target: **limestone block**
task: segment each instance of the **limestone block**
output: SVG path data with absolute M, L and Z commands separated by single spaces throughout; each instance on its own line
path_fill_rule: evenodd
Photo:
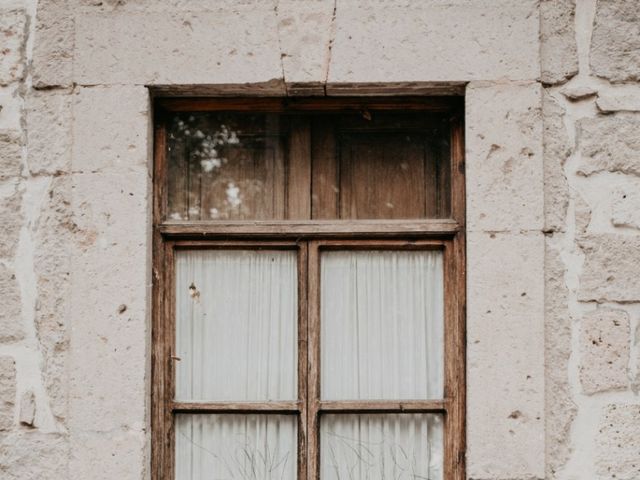
M 15 83 L 6 87 L 0 87 L 0 129 L 3 133 L 11 135 L 18 138 L 22 129 L 21 119 L 21 115 L 23 104 L 22 98 L 20 97 L 21 83 Z
M 560 83 L 574 76 L 578 71 L 577 45 L 575 35 L 575 0 L 543 0 L 540 4 L 540 48 L 541 78 L 542 82 L 550 84 Z
M 505 79 L 520 80 L 532 80 L 539 78 L 539 18 L 537 1 L 527 0 L 515 2 L 508 0 L 496 0 L 491 2 L 426 0 L 419 2 L 407 0 L 355 0 L 337 3 L 335 31 L 328 79 L 329 83 L 382 82 L 425 82 Z
M 16 392 L 16 373 L 15 362 L 13 358 L 8 356 L 0 356 L 0 431 L 4 430 L 8 430 L 12 428 L 14 421 L 14 412 Z
M 640 190 L 628 187 L 622 187 L 615 190 L 613 194 L 612 211 L 612 223 L 616 226 L 632 227 L 640 229 Z
M 569 85 L 562 88 L 561 93 L 569 100 L 573 102 L 581 101 L 592 97 L 598 93 L 592 86 L 586 85 Z
M 600 92 L 596 101 L 597 109 L 604 113 L 610 113 L 622 111 L 636 112 L 640 111 L 640 90 L 636 90 L 635 92 L 624 93 Z
M 74 100 L 74 147 L 72 165 L 74 172 L 87 173 L 101 171 L 116 171 L 121 172 L 147 165 L 149 159 L 148 138 L 150 134 L 151 115 L 149 105 L 149 95 L 146 88 L 139 86 L 114 86 L 110 87 L 80 88 Z
M 541 87 L 537 84 L 472 84 L 467 87 L 466 104 L 466 170 L 467 192 L 467 228 L 471 231 L 483 230 L 487 231 L 541 229 L 543 225 L 543 167 L 542 144 Z
M 2 45 L 0 59 L 0 85 L 7 85 L 22 78 L 24 71 L 24 47 L 26 28 L 26 15 L 25 11 L 20 9 L 10 10 L 0 9 L 0 45 Z
M 590 63 L 592 71 L 595 75 L 606 78 L 614 82 L 631 81 L 636 81 L 640 79 L 640 13 L 636 0 L 602 0 L 597 2 L 593 33 L 591 38 Z
M 115 10 L 129 12 L 145 12 L 149 13 L 166 12 L 202 12 L 217 11 L 223 9 L 230 9 L 241 6 L 257 6 L 261 8 L 267 6 L 273 9 L 275 1 L 271 0 L 167 0 L 160 1 L 153 0 L 74 0 L 74 3 L 83 10 L 105 11 L 109 12 Z M 310 0 L 302 0 L 306 2 Z
M 327 78 L 334 8 L 335 2 L 331 0 L 314 0 L 303 2 L 295 0 L 282 0 L 277 3 L 278 25 L 284 76 L 289 95 L 302 94 L 324 94 L 324 83 Z
M 0 179 L 3 179 L 20 175 L 22 164 L 22 142 L 20 136 L 15 132 L 10 132 L 6 133 L 0 132 Z
M 576 234 L 580 237 L 586 234 L 592 220 L 592 210 L 587 201 L 580 195 L 582 194 L 576 192 L 575 197 L 574 217 Z
M 31 90 L 27 97 L 25 103 L 27 137 L 28 141 L 28 155 L 27 160 L 30 172 L 34 174 L 55 174 L 70 172 L 71 159 L 72 125 L 71 95 L 66 91 L 55 90 L 35 91 Z
M 276 16 L 272 2 L 254 5 L 244 5 L 207 12 L 136 13 L 115 11 L 98 13 L 82 11 L 76 15 L 76 37 L 74 63 L 75 81 L 81 85 L 112 84 L 149 84 L 153 85 L 184 84 L 231 84 L 260 83 L 282 78 L 282 65 L 278 41 Z
M 0 182 L 0 217 L 3 221 L 3 231 L 0 237 L 0 258 L 9 258 L 13 256 L 17 246 L 22 225 L 21 203 L 24 191 L 24 186 L 19 179 L 11 179 Z
M 37 88 L 56 86 L 70 86 L 73 82 L 74 26 L 74 12 L 71 7 L 72 2 L 68 0 L 39 0 L 35 20 L 36 24 L 32 63 L 33 67 L 33 85 Z
M 24 338 L 21 315 L 21 296 L 19 286 L 14 271 L 0 262 L 0 297 L 2 300 L 2 306 L 0 309 L 0 343 L 16 342 Z
M 628 374 L 630 335 L 629 317 L 626 311 L 602 308 L 586 314 L 581 321 L 581 328 L 580 341 L 581 347 L 580 378 L 584 393 L 589 394 L 604 391 L 625 389 L 629 383 Z
M 640 478 L 640 434 L 640 404 L 610 404 L 605 408 L 601 419 L 599 432 L 596 442 L 596 472 L 604 478 L 614 478 L 618 480 L 635 480 Z
M 148 435 L 141 429 L 136 430 L 116 428 L 111 432 L 85 432 L 74 434 L 72 438 L 72 451 L 69 468 L 70 472 L 70 478 L 98 480 L 127 479 L 141 479 L 146 478 L 143 473 L 148 469 L 148 462 L 147 449 Z
M 35 396 L 33 392 L 29 390 L 23 393 L 20 403 L 20 407 L 19 418 L 20 424 L 27 426 L 33 426 L 34 424 L 36 409 Z
M 70 277 L 73 233 L 77 227 L 72 223 L 71 206 L 72 183 L 69 174 L 52 178 L 44 197 L 33 234 L 34 258 L 34 269 L 37 291 L 36 314 L 36 328 L 42 359 L 42 375 L 49 398 L 49 405 L 53 414 L 61 421 L 67 416 L 67 383 L 68 373 L 67 364 L 69 340 L 69 315 L 71 299 Z
M 606 234 L 594 234 L 583 237 L 578 243 L 585 256 L 585 260 L 580 280 L 580 287 L 578 291 L 578 297 L 580 301 L 615 302 L 631 302 L 640 300 L 640 284 L 637 267 L 640 263 L 640 237 L 628 235 Z
M 545 262 L 544 266 L 545 278 L 544 302 L 545 308 L 545 404 L 546 458 L 547 478 L 555 478 L 556 474 L 569 458 L 569 444 L 568 440 L 571 424 L 576 414 L 577 409 L 572 397 L 569 381 L 569 360 L 572 352 L 571 337 L 571 319 L 568 306 L 568 291 L 565 279 L 565 266 L 560 255 L 560 251 L 548 237 L 545 241 Z
M 569 189 L 564 169 L 564 165 L 571 151 L 570 142 L 564 123 L 564 110 L 556 100 L 552 98 L 549 94 L 545 93 L 543 99 L 543 120 L 544 130 L 543 134 L 544 144 L 544 209 L 545 231 L 563 231 L 565 227 L 567 211 L 569 200 Z
M 640 114 L 621 113 L 600 117 L 583 119 L 578 122 L 578 147 L 581 153 L 581 162 L 578 167 L 578 173 L 585 175 L 604 171 L 617 172 L 640 175 L 640 134 Z
M 145 166 L 136 171 L 130 170 L 126 173 L 92 174 L 74 175 L 74 186 L 72 206 L 76 228 L 74 235 L 74 254 L 72 258 L 71 297 L 73 308 L 70 313 L 72 333 L 70 351 L 70 389 L 69 424 L 74 430 L 108 431 L 125 426 L 130 426 L 146 418 L 147 393 L 146 388 L 150 285 L 149 176 Z M 127 310 L 121 313 L 120 304 L 127 304 Z
M 467 474 L 469 478 L 543 478 L 545 473 L 544 378 L 545 343 L 544 338 L 544 240 L 542 232 L 531 232 L 526 234 L 470 232 L 467 241 L 468 266 L 467 329 L 467 423 Z
M 24 432 L 0 435 L 0 470 L 3 480 L 59 480 L 69 478 L 67 468 L 69 453 L 67 440 L 64 435 L 55 433 L 41 433 L 36 430 Z

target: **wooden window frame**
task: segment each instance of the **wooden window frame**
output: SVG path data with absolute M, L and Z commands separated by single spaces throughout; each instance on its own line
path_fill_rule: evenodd
M 155 101 L 153 192 L 153 257 L 151 443 L 151 477 L 155 480 L 173 479 L 175 459 L 173 421 L 175 413 L 216 413 L 293 414 L 298 416 L 298 480 L 319 480 L 319 417 L 324 413 L 442 413 L 444 420 L 444 479 L 463 480 L 465 476 L 465 398 L 466 293 L 464 148 L 463 103 L 461 97 L 376 97 L 311 99 L 248 98 L 162 98 Z M 451 175 L 451 216 L 447 219 L 377 220 L 312 220 L 175 222 L 166 220 L 167 197 L 166 119 L 169 112 L 249 111 L 260 112 L 352 112 L 366 109 L 426 111 L 446 113 L 450 121 Z M 298 400 L 269 402 L 174 402 L 175 326 L 174 258 L 176 250 L 195 249 L 284 249 L 298 251 Z M 445 313 L 444 348 L 444 394 L 442 399 L 418 401 L 321 401 L 320 396 L 320 251 L 332 249 L 438 249 L 443 252 Z M 303 193 L 296 203 L 303 215 L 311 209 L 309 196 Z

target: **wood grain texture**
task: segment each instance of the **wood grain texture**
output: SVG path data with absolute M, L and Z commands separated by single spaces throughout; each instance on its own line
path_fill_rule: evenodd
M 304 117 L 295 117 L 291 119 L 294 126 L 291 133 L 289 151 L 287 191 L 287 218 L 307 220 L 311 218 L 311 157 L 310 148 L 311 148 L 309 119 Z
M 309 370 L 308 361 L 308 339 L 309 335 L 308 322 L 308 245 L 305 243 L 299 243 L 297 271 L 298 279 L 298 396 L 300 408 L 298 426 L 298 479 L 306 479 L 308 466 L 307 457 L 308 415 L 308 374 Z
M 424 219 L 426 220 L 402 220 L 390 221 L 386 220 L 332 221 L 284 221 L 213 222 L 197 222 L 181 223 L 164 222 L 156 227 L 165 238 L 176 237 L 197 239 L 238 237 L 243 238 L 280 238 L 325 237 L 418 236 L 431 235 L 452 236 L 461 229 L 459 224 L 452 220 Z
M 428 400 L 398 401 L 389 400 L 385 401 L 319 401 L 319 411 L 329 413 L 447 413 L 448 402 L 444 400 Z
M 312 217 L 315 220 L 333 219 L 338 218 L 339 192 L 339 179 L 337 158 L 335 125 L 331 118 L 323 115 L 313 118 L 311 136 L 311 153 L 312 175 L 311 183 Z
M 308 367 L 308 378 L 307 449 L 308 472 L 307 479 L 319 479 L 320 440 L 319 425 L 320 381 L 320 347 L 320 258 L 318 241 L 311 241 L 308 245 Z
M 175 413 L 227 413 L 231 414 L 246 413 L 256 413 L 299 414 L 302 408 L 302 402 L 298 401 L 272 401 L 268 402 L 172 402 L 171 410 Z
M 278 97 L 246 98 L 242 97 L 228 98 L 194 97 L 172 98 L 156 98 L 156 105 L 168 111 L 187 112 L 233 111 L 270 112 L 299 112 L 310 111 L 337 112 L 360 111 L 363 107 L 381 110 L 448 112 L 460 107 L 463 102 L 461 97 L 446 96 L 438 97 L 414 96 L 409 95 L 403 96 L 395 96 L 386 97 L 369 97 L 345 96 L 338 98 L 325 97 L 321 98 L 286 98 Z

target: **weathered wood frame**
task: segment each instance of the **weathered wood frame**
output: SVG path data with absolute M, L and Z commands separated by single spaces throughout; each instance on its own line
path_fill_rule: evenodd
M 152 442 L 151 472 L 153 480 L 174 479 L 174 417 L 176 413 L 272 413 L 296 415 L 298 419 L 298 479 L 319 480 L 319 417 L 324 413 L 438 413 L 444 416 L 444 479 L 463 480 L 465 476 L 465 269 L 465 213 L 463 111 L 461 97 L 393 97 L 381 98 L 355 97 L 323 99 L 199 99 L 172 98 L 156 100 L 154 160 L 152 382 L 151 414 Z M 419 110 L 448 113 L 450 121 L 451 144 L 451 215 L 449 219 L 386 220 L 321 220 L 174 222 L 166 221 L 166 113 L 174 111 L 254 111 L 347 112 L 364 110 Z M 319 272 L 320 252 L 326 249 L 440 249 L 444 254 L 445 330 L 445 380 L 444 399 L 422 401 L 320 401 L 320 328 L 319 309 L 320 283 Z M 175 327 L 174 256 L 177 249 L 262 249 L 288 249 L 298 251 L 298 400 L 287 402 L 174 402 Z M 295 206 L 301 218 L 311 209 L 310 202 L 303 190 Z M 301 172 L 311 172 L 303 167 Z

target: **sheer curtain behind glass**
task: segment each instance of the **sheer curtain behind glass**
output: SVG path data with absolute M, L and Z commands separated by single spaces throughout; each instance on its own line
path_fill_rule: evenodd
M 321 397 L 326 400 L 412 400 L 443 398 L 443 264 L 441 251 L 328 251 L 321 256 Z M 391 478 L 396 479 L 424 478 L 434 480 L 442 478 L 443 445 L 442 434 L 442 418 L 437 415 L 413 414 L 348 414 L 321 416 L 321 480 L 355 479 L 360 480 Z
M 427 414 L 352 414 L 348 415 L 327 415 L 322 417 L 321 428 L 321 480 L 381 480 L 385 479 L 400 480 L 440 480 L 443 476 L 442 468 L 443 450 L 443 430 L 442 419 L 439 415 Z
M 178 252 L 176 260 L 176 330 L 177 355 L 180 359 L 176 364 L 176 399 L 186 401 L 200 400 L 243 401 L 292 400 L 297 398 L 297 299 L 296 253 L 291 251 L 204 250 Z
M 296 253 L 291 251 L 204 250 L 200 251 L 178 251 L 176 259 L 176 352 L 180 360 L 176 362 L 176 398 L 181 401 L 252 401 L 295 400 L 297 396 L 297 282 Z M 291 415 L 179 414 L 176 418 L 176 480 L 240 479 L 265 480 L 295 480 L 297 430 L 296 417 Z
M 295 415 L 243 415 L 227 414 L 215 415 L 193 414 L 181 414 L 176 416 L 176 480 L 295 480 L 297 463 L 296 445 L 297 439 Z
M 327 400 L 424 399 L 443 398 L 443 265 L 441 251 L 341 251 L 322 253 L 321 262 L 322 398 Z

